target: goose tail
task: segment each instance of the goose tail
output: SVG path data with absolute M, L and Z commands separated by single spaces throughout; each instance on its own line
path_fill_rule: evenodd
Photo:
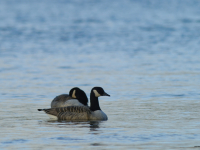
M 38 109 L 38 111 L 44 111 L 44 109 Z
M 50 108 L 48 109 L 38 109 L 38 111 L 43 111 L 48 114 L 51 115 L 57 116 L 59 114 L 59 110 L 63 108 Z M 58 112 L 57 113 L 57 111 L 58 111 Z
M 50 119 L 57 120 L 58 118 L 57 117 L 58 113 L 54 110 L 56 109 L 38 109 L 38 111 L 44 111 L 48 116 L 49 114 Z

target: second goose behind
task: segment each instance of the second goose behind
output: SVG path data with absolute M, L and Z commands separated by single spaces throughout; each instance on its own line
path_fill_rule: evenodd
M 57 96 L 52 100 L 51 104 L 51 108 L 61 107 L 74 106 L 85 106 L 89 105 L 86 103 L 88 103 L 88 99 L 84 91 L 76 87 L 70 90 L 69 95 L 68 94 L 64 94 Z

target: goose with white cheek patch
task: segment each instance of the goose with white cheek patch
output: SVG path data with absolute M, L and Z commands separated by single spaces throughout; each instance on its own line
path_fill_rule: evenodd
M 83 120 L 81 121 L 88 120 L 107 120 L 108 118 L 106 114 L 100 109 L 98 98 L 100 96 L 110 96 L 100 87 L 95 87 L 91 90 L 90 97 L 90 107 L 84 106 L 72 106 L 56 108 L 44 109 L 38 109 L 38 111 L 43 111 L 49 115 L 56 117 L 59 120 Z
M 67 94 L 63 94 L 55 97 L 51 103 L 51 108 L 63 107 L 72 106 L 88 106 L 88 99 L 84 91 L 76 87 L 70 90 L 69 95 Z

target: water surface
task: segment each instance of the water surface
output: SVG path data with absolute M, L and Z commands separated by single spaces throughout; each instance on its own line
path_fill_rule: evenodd
M 142 1 L 132 0 L 118 1 L 94 1 L 86 0 L 82 1 L 50 0 L 36 1 L 14 0 L 0 0 L 0 103 L 0 122 L 1 130 L 0 149 L 112 149 L 197 149 L 200 144 L 200 124 L 199 120 L 200 108 L 200 85 L 200 53 L 199 49 L 200 39 L 200 2 L 196 0 Z M 52 99 L 59 94 L 68 93 L 71 88 L 79 87 L 85 91 L 89 97 L 91 87 L 100 86 L 112 97 L 99 97 L 101 109 L 108 115 L 108 121 L 71 122 L 61 121 L 52 121 L 44 114 L 36 110 L 40 108 L 48 108 Z

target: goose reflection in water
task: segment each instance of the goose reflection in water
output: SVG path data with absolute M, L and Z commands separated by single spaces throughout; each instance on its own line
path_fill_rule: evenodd
M 101 124 L 105 121 L 85 121 L 87 122 L 79 121 L 65 121 L 53 120 L 49 120 L 47 121 L 40 121 L 39 124 L 42 125 L 42 124 L 49 127 L 50 126 L 61 128 L 90 128 L 90 131 L 97 131 L 98 128 L 100 128 L 100 124 Z

